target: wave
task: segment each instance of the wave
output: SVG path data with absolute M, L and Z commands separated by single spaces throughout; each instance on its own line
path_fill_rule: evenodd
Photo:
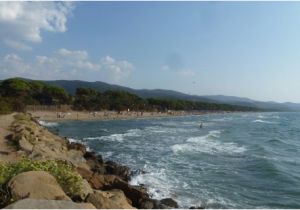
M 112 141 L 122 142 L 124 141 L 126 137 L 136 137 L 141 136 L 141 130 L 139 129 L 131 129 L 126 132 L 127 133 L 119 134 L 112 134 L 107 136 L 91 137 L 87 137 L 83 139 L 86 140 L 95 140 Z
M 251 122 L 257 123 L 261 123 L 274 124 L 278 124 L 275 122 L 269 121 L 258 119 Z
M 72 138 L 68 138 L 68 141 L 71 143 L 80 143 L 84 145 L 85 145 L 87 151 L 91 151 L 91 149 L 87 144 L 87 143 L 78 139 Z
M 202 140 L 216 139 L 219 138 L 222 131 L 223 130 L 214 130 L 212 131 L 208 131 L 210 132 L 206 135 L 197 137 L 192 137 L 187 140 L 187 142 L 192 142 L 196 143 Z
M 218 208 L 235 207 L 235 204 L 229 200 L 218 195 L 214 192 L 210 192 L 206 189 L 202 188 L 197 190 L 199 194 L 195 196 L 191 191 L 194 187 L 185 181 L 179 179 L 174 176 L 173 175 L 171 180 L 169 174 L 174 174 L 174 172 L 168 170 L 167 166 L 156 167 L 145 164 L 142 172 L 135 175 L 131 178 L 130 185 L 142 185 L 146 187 L 149 194 L 153 199 L 162 199 L 168 197 L 172 197 L 176 199 L 180 208 L 188 208 L 192 206 L 198 207 L 199 206 L 209 208 Z M 181 192 L 181 190 L 187 191 L 187 194 L 178 193 L 179 188 Z
M 269 143 L 278 143 L 287 144 L 282 141 L 278 139 L 273 139 L 266 141 Z
M 38 121 L 40 125 L 47 127 L 57 127 L 59 124 L 55 122 L 48 122 L 40 120 Z
M 230 121 L 234 118 L 230 117 L 222 117 L 224 118 L 220 118 L 212 119 L 212 121 L 218 122 L 229 121 Z
M 156 199 L 160 199 L 168 197 L 172 197 L 171 189 L 175 185 L 171 182 L 175 180 L 173 180 L 167 175 L 166 170 L 167 169 L 162 168 L 158 169 L 153 167 L 150 167 L 146 164 L 144 167 L 143 171 L 146 171 L 146 173 L 141 173 L 132 177 L 130 183 L 132 185 L 143 185 L 147 187 L 148 192 L 151 196 L 152 198 Z
M 213 130 L 215 131 L 210 131 L 208 135 L 196 137 L 192 137 L 187 140 L 185 144 L 176 144 L 170 147 L 174 153 L 196 152 L 212 154 L 221 153 L 231 154 L 242 153 L 246 151 L 245 147 L 241 146 L 239 146 L 235 143 L 231 142 L 221 142 L 217 140 L 219 138 L 222 131 L 220 130 Z

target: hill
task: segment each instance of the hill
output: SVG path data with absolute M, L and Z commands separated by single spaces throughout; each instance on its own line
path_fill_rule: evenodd
M 177 91 L 160 89 L 155 89 L 151 90 L 147 89 L 135 89 L 118 85 L 114 85 L 99 81 L 95 82 L 89 82 L 77 80 L 57 80 L 53 81 L 43 81 L 49 84 L 58 86 L 62 87 L 71 94 L 75 94 L 76 88 L 81 87 L 92 88 L 102 92 L 108 90 L 120 90 L 129 92 L 137 95 L 143 98 L 165 98 L 185 100 L 193 101 L 197 101 L 211 103 L 218 103 L 227 104 L 251 107 L 271 111 L 300 111 L 300 104 L 288 102 L 284 103 L 272 102 L 266 102 L 249 99 L 250 98 L 232 96 L 218 95 L 206 95 L 202 96 L 185 94 Z

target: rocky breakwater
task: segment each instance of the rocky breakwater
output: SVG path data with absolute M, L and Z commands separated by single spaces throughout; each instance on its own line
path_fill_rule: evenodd
M 0 206 L 7 208 L 73 208 L 77 209 L 84 208 L 128 209 L 135 208 L 151 209 L 158 208 L 177 208 L 178 206 L 176 202 L 170 198 L 159 200 L 152 199 L 145 188 L 141 186 L 133 186 L 128 183 L 130 179 L 131 172 L 129 168 L 111 161 L 104 161 L 101 156 L 97 155 L 93 152 L 87 151 L 85 146 L 79 143 L 70 142 L 67 140 L 51 133 L 28 114 L 15 114 L 15 120 L 11 126 L 12 135 L 7 136 L 8 142 L 16 147 L 17 153 L 21 160 L 13 163 L 5 163 L 0 161 Z

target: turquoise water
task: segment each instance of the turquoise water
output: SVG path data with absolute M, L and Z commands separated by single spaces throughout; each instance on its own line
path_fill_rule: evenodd
M 82 142 L 90 148 L 106 158 L 114 160 L 130 166 L 133 170 L 138 169 L 144 170 L 146 174 L 138 174 L 132 178 L 132 184 L 145 184 L 154 198 L 173 197 L 183 209 L 192 206 L 202 206 L 208 208 L 300 208 L 300 113 L 232 113 L 230 114 L 214 114 L 199 116 L 189 116 L 149 119 L 109 121 L 78 122 L 66 122 L 58 124 L 55 128 L 61 136 L 66 136 L 72 140 Z M 204 125 L 202 129 L 198 128 L 201 121 Z

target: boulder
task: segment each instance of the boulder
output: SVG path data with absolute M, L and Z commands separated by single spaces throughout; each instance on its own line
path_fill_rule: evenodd
M 102 157 L 103 156 L 99 155 L 97 157 L 96 153 L 92 152 L 86 152 L 84 155 L 85 160 L 86 158 L 87 163 L 90 167 L 93 172 L 96 172 L 101 174 L 105 174 L 105 169 Z
M 123 191 L 127 198 L 131 200 L 133 206 L 139 208 L 140 205 L 139 202 L 142 199 L 149 198 L 149 196 L 145 188 L 137 186 L 132 186 L 117 176 L 113 175 L 106 175 L 94 174 L 92 178 L 88 181 L 94 189 L 109 190 L 115 189 L 119 189 Z
M 92 194 L 91 194 L 87 197 L 87 201 L 91 203 L 98 209 L 133 209 L 133 208 L 128 202 L 126 197 L 122 191 L 120 190 L 112 190 L 108 191 L 96 191 Z
M 84 179 L 89 180 L 92 178 L 93 174 L 94 173 L 90 170 L 83 167 L 77 167 L 76 169 L 77 171 Z
M 93 190 L 89 184 L 87 180 L 83 179 L 82 184 L 81 193 L 80 191 L 79 197 L 82 199 L 80 200 L 85 200 L 88 195 L 93 193 Z
M 193 206 L 189 207 L 189 209 L 206 209 L 204 207 L 200 206 Z
M 75 150 L 83 152 L 81 153 L 84 154 L 86 153 L 86 146 L 80 143 L 74 142 L 68 142 L 67 145 L 68 150 Z
M 139 202 L 139 208 L 144 209 L 171 209 L 178 208 L 178 206 L 177 202 L 170 198 L 167 198 L 160 200 L 148 198 L 141 198 Z
M 140 199 L 139 204 L 139 208 L 144 209 L 153 209 L 158 208 L 157 201 L 157 200 L 147 198 L 145 199 Z
M 58 200 L 47 200 L 31 199 L 27 198 L 27 199 L 20 200 L 5 207 L 5 209 L 95 209 L 95 205 L 94 207 L 91 203 L 76 203 L 72 201 Z
M 166 198 L 159 201 L 159 208 L 163 209 L 170 208 L 178 208 L 178 205 L 176 201 L 171 198 Z
M 71 200 L 64 192 L 54 177 L 50 174 L 46 172 L 42 171 L 31 171 L 27 172 L 24 172 L 17 175 L 10 180 L 8 184 L 13 200 L 18 200 L 26 198 L 38 199 L 53 200 Z
M 105 164 L 106 173 L 109 174 L 116 175 L 122 178 L 123 180 L 128 181 L 130 178 L 131 173 L 129 168 L 126 166 L 121 165 L 116 163 L 116 162 L 111 161 L 107 161 Z
M 21 150 L 25 151 L 26 152 L 31 153 L 33 149 L 33 145 L 23 137 L 19 140 L 19 141 L 18 143 Z

